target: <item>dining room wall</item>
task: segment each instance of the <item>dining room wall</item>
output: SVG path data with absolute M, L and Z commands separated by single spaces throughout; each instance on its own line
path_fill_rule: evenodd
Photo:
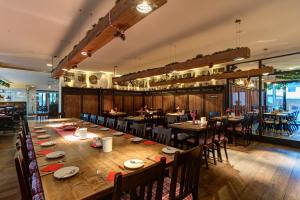
M 225 107 L 224 103 L 225 94 L 224 96 L 225 86 L 210 86 L 208 87 L 190 88 L 172 90 L 154 91 L 149 91 L 145 92 L 141 91 L 130 91 L 110 89 L 73 88 L 66 87 L 62 88 L 62 111 L 65 112 L 66 117 L 78 117 L 82 111 L 93 114 L 100 115 L 111 110 L 112 108 L 117 107 L 119 111 L 125 112 L 129 114 L 137 114 L 136 112 L 142 107 L 146 105 L 150 108 L 157 109 L 161 109 L 165 112 L 174 112 L 177 106 L 187 111 L 195 110 L 198 114 L 198 116 L 205 116 L 211 111 L 215 111 L 223 113 Z

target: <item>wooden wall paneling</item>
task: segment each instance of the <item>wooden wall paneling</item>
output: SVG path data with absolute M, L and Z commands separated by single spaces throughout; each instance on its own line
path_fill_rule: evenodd
M 117 107 L 118 111 L 123 111 L 123 97 L 120 95 L 114 95 L 114 107 Z
M 197 111 L 198 118 L 200 116 L 204 116 L 203 99 L 203 94 L 190 94 L 188 100 L 189 98 L 189 110 L 192 111 L 194 110 Z
M 147 104 L 148 108 L 150 108 L 154 107 L 152 101 L 153 103 L 153 96 L 151 95 L 146 95 L 148 96 L 144 96 L 144 101 L 146 106 Z
M 153 108 L 156 109 L 162 109 L 163 108 L 162 101 L 162 95 L 154 95 L 153 98 Z
M 123 111 L 129 114 L 132 113 L 133 113 L 133 96 L 129 95 L 127 96 L 123 96 Z
M 134 96 L 134 102 L 133 100 L 134 104 L 133 106 L 134 108 L 134 112 L 139 111 L 137 110 L 141 110 L 140 109 L 143 105 L 143 96 L 139 96 L 141 95 L 137 96 Z M 147 104 L 149 108 L 151 107 Z
M 173 94 L 169 94 L 167 95 L 163 95 L 163 100 L 162 98 L 163 106 L 162 104 L 163 108 L 163 111 L 166 112 L 173 112 L 175 108 L 174 107 L 174 96 Z
M 63 97 L 63 112 L 65 112 L 66 117 L 74 117 L 79 118 L 81 111 L 81 103 L 82 105 L 81 99 L 81 95 L 72 95 L 64 94 Z
M 178 105 L 181 109 L 188 110 L 188 106 L 189 104 L 188 99 L 188 95 L 175 95 L 175 109 Z
M 223 106 L 224 100 L 222 92 L 217 94 L 205 94 L 205 101 L 204 106 L 205 104 L 205 115 L 208 116 L 208 113 L 211 112 L 220 112 L 221 116 L 223 113 Z
M 103 97 L 103 111 L 105 112 L 110 111 L 113 107 L 113 95 L 104 94 Z
M 83 112 L 85 113 L 89 113 L 97 115 L 99 114 L 98 111 L 98 105 L 99 101 L 98 100 L 98 96 L 96 95 L 82 95 L 82 101 L 83 99 L 82 104 Z

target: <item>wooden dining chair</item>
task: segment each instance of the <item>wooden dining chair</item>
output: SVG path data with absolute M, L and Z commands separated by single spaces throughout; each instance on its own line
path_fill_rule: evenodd
M 163 156 L 160 161 L 150 166 L 129 174 L 123 175 L 120 173 L 116 173 L 114 183 L 114 188 L 112 200 L 128 199 L 135 200 L 147 199 L 148 200 L 161 200 L 162 198 L 163 190 L 164 176 L 166 164 L 166 160 Z
M 216 132 L 214 141 L 216 145 L 218 158 L 221 162 L 223 161 L 222 156 L 221 149 L 224 149 L 225 157 L 226 155 L 226 160 L 228 161 L 227 144 L 228 143 L 227 132 L 226 132 L 228 124 L 228 119 L 225 118 L 220 121 L 220 125 L 216 127 Z
M 174 157 L 174 161 L 172 166 L 171 181 L 169 177 L 165 177 L 164 184 L 164 188 L 167 188 L 167 190 L 164 189 L 163 199 L 178 200 L 184 200 L 194 199 L 194 200 L 198 199 L 198 192 L 199 184 L 200 170 L 202 154 L 202 148 L 203 147 L 199 146 L 184 152 L 176 152 Z
M 80 113 L 80 118 L 79 116 L 80 120 L 84 120 L 84 113 Z
M 98 116 L 97 119 L 97 124 L 103 126 L 105 126 L 105 117 L 103 116 Z
M 132 134 L 139 137 L 146 138 L 146 124 L 142 123 L 133 123 L 131 127 L 132 129 Z
M 161 126 L 158 126 L 154 127 L 152 131 L 153 139 L 155 141 L 162 144 L 166 145 L 170 145 L 171 141 L 171 137 L 172 131 L 171 133 L 172 129 L 170 128 L 164 128 Z
M 185 115 L 180 115 L 179 118 L 180 123 L 181 122 L 188 121 L 189 119 L 188 118 L 188 114 L 183 114 Z
M 26 174 L 24 170 L 24 166 L 25 164 L 23 159 L 22 152 L 21 151 L 17 151 L 14 158 L 15 166 L 17 174 L 19 185 L 21 193 L 21 196 L 22 200 L 26 200 L 31 199 L 32 195 L 31 192 L 31 188 L 28 175 Z
M 115 128 L 115 121 L 117 121 L 113 118 L 107 118 L 106 123 L 106 127 L 113 129 Z
M 83 116 L 83 120 L 85 121 L 89 121 L 90 119 L 90 114 L 88 113 L 84 113 Z
M 90 114 L 90 120 L 89 121 L 94 124 L 97 124 L 97 116 L 92 114 L 91 116 Z
M 116 130 L 126 133 L 128 129 L 127 130 L 128 124 L 128 122 L 124 120 L 118 119 L 120 120 L 117 120 Z

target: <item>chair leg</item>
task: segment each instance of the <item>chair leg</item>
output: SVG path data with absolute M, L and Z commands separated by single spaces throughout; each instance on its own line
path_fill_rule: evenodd
M 222 157 L 221 150 L 221 146 L 219 142 L 217 144 L 216 142 L 217 151 L 217 155 L 220 162 L 222 162 Z
M 227 148 L 227 143 L 228 142 L 224 141 L 224 150 L 226 158 L 227 162 L 228 161 L 228 157 Z
M 216 162 L 215 149 L 215 144 L 213 144 L 212 147 L 212 151 L 214 163 L 216 166 L 217 163 Z
M 203 150 L 204 156 L 206 167 L 208 169 L 209 169 L 208 162 L 207 149 L 205 146 Z

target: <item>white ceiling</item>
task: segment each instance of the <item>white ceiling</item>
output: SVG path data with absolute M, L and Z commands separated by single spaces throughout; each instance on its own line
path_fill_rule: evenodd
M 236 27 L 234 21 L 238 18 L 242 19 L 241 28 L 241 46 L 247 46 L 251 49 L 253 58 L 262 56 L 296 51 L 300 50 L 300 27 L 298 23 L 300 16 L 300 0 L 294 0 L 228 0 L 224 1 L 216 0 L 168 0 L 168 3 L 144 19 L 126 32 L 126 41 L 124 42 L 117 38 L 79 65 L 79 69 L 113 71 L 113 66 L 118 65 L 117 73 L 123 74 L 147 68 L 156 67 L 172 62 L 185 60 L 199 54 L 208 54 L 236 46 Z M 0 24 L 1 28 L 0 35 L 0 61 L 42 70 L 47 70 L 46 63 L 50 63 L 53 55 L 59 56 L 53 61 L 56 63 L 71 50 L 74 45 L 84 36 L 86 31 L 102 16 L 106 14 L 114 4 L 114 0 L 63 0 L 42 1 L 38 0 L 1 0 L 0 5 Z M 300 66 L 300 55 L 292 58 L 286 58 L 280 61 L 273 60 L 267 63 L 284 68 L 295 66 Z M 263 51 L 266 47 L 269 51 Z

